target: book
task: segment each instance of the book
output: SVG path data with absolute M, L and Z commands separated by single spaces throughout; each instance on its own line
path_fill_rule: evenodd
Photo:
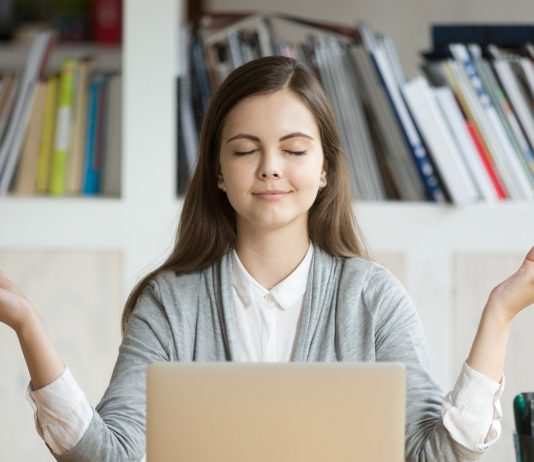
M 465 120 L 466 126 L 476 147 L 480 158 L 499 198 L 508 198 L 508 193 L 503 184 L 500 174 L 497 170 L 477 120 L 479 113 L 476 107 L 476 101 L 467 82 L 457 78 L 456 74 L 453 70 L 457 64 L 450 58 L 450 54 L 447 52 L 447 58 L 439 57 L 437 61 L 427 61 L 423 67 L 424 72 L 435 86 L 448 86 L 453 92 L 459 107 Z
M 497 47 L 489 45 L 488 50 L 493 59 L 491 63 L 508 97 L 526 137 L 530 143 L 530 147 L 534 146 L 534 121 L 532 109 L 524 90 L 521 86 L 514 72 L 508 59 L 504 57 Z M 532 170 L 533 161 L 532 152 L 523 150 L 522 154 L 525 162 L 530 173 L 529 177 L 534 178 L 534 170 Z
M 110 77 L 109 86 L 109 95 L 107 105 L 106 130 L 107 135 L 105 141 L 105 157 L 103 165 L 102 180 L 102 195 L 109 197 L 121 197 L 122 135 L 122 76 L 119 74 L 115 74 Z
M 15 73 L 10 74 L 6 74 L 2 81 L 2 87 L 0 91 L 0 147 L 2 142 L 3 137 L 7 123 L 11 114 L 17 90 L 17 86 L 19 81 L 19 75 Z
M 519 65 L 523 73 L 526 84 L 529 90 L 529 98 L 531 102 L 531 107 L 534 97 L 534 62 L 532 57 L 527 57 L 521 56 L 517 59 L 519 60 Z
M 458 205 L 464 205 L 476 202 L 480 198 L 471 177 L 467 170 L 463 159 L 450 130 L 444 120 L 435 98 L 426 80 L 420 76 L 402 85 L 402 91 L 410 110 L 416 121 L 426 142 L 444 181 L 450 196 L 454 203 Z
M 66 174 L 65 185 L 65 191 L 67 195 L 79 195 L 81 192 L 83 171 L 84 151 L 86 132 L 87 102 L 88 94 L 88 84 L 93 65 L 93 60 L 89 59 L 80 59 L 76 69 L 76 76 L 73 91 L 71 135 L 69 158 Z
M 477 152 L 477 148 L 470 134 L 464 118 L 451 89 L 447 86 L 443 87 L 432 88 L 432 92 L 441 111 L 445 121 L 449 127 L 450 131 L 462 157 L 464 163 L 467 168 L 481 198 L 488 202 L 495 202 L 497 199 L 497 193 L 492 183 L 480 157 Z
M 29 120 L 32 96 L 34 87 L 38 81 L 44 77 L 44 70 L 50 53 L 55 43 L 56 36 L 52 31 L 39 32 L 33 37 L 25 67 L 20 79 L 14 104 L 0 147 L 0 195 L 5 195 L 10 187 L 20 154 L 24 134 Z
M 34 194 L 38 166 L 40 142 L 45 114 L 45 109 L 47 85 L 46 81 L 40 81 L 34 88 L 33 102 L 31 107 L 29 123 L 25 135 L 20 162 L 15 178 L 14 193 L 18 195 L 30 195 Z
M 466 122 L 466 126 L 476 148 L 480 158 L 488 175 L 497 195 L 498 199 L 504 199 L 508 197 L 505 189 L 500 178 L 497 174 L 486 148 L 480 137 L 479 132 L 471 121 L 467 120 Z
M 534 154 L 530 145 L 522 129 L 515 113 L 512 108 L 508 97 L 492 71 L 491 66 L 486 60 L 482 58 L 482 51 L 478 45 L 468 45 L 469 52 L 473 59 L 474 65 L 478 72 L 483 84 L 492 100 L 503 126 L 507 132 L 508 137 L 518 155 L 518 157 L 526 169 L 530 169 L 534 174 Z M 530 173 L 529 176 L 532 184 L 533 177 Z
M 94 193 L 98 194 L 102 194 L 102 180 L 106 158 L 106 149 L 108 137 L 109 102 L 110 74 L 104 73 L 102 79 L 98 94 L 95 140 L 95 149 L 93 167 L 94 165 L 96 182 L 95 186 Z
M 107 44 L 120 44 L 122 36 L 122 14 L 123 2 L 120 0 L 92 0 L 91 5 L 91 25 L 93 40 L 98 43 Z
M 375 151 L 370 139 L 367 121 L 364 116 L 359 89 L 361 83 L 356 79 L 351 63 L 348 59 L 348 52 L 345 44 L 330 36 L 316 35 L 315 40 L 315 47 L 318 69 L 327 95 L 333 106 L 350 171 L 350 177 L 355 197 L 365 200 L 381 200 L 385 199 L 384 185 L 380 176 Z
M 40 194 L 48 194 L 50 182 L 50 171 L 52 155 L 54 147 L 54 138 L 56 121 L 57 107 L 57 99 L 59 83 L 59 74 L 51 75 L 47 80 L 47 85 L 44 120 L 40 140 L 38 165 L 35 188 L 35 193 Z
M 215 15 L 205 14 L 202 21 L 203 25 L 199 32 L 204 46 L 204 50 L 210 71 L 211 84 L 212 88 L 217 88 L 232 70 L 245 62 L 240 41 L 245 35 L 254 37 L 258 44 L 258 57 L 272 54 L 265 15 L 260 14 L 242 15 L 235 19 L 221 23 Z
M 186 185 L 196 166 L 197 159 L 198 139 L 198 132 L 194 117 L 194 113 L 192 105 L 192 81 L 190 69 L 190 63 L 187 56 L 190 40 L 190 30 L 187 26 L 180 29 L 179 69 L 178 82 L 178 130 L 181 137 L 183 150 L 179 151 L 183 153 L 184 157 L 184 162 L 178 164 L 178 168 L 184 169 L 177 175 L 179 186 L 179 190 L 185 190 Z
M 424 188 L 413 160 L 391 106 L 373 67 L 371 59 L 361 43 L 351 45 L 351 55 L 354 61 L 355 69 L 360 75 L 363 102 L 368 108 L 368 112 L 371 124 L 375 124 L 379 127 L 374 138 L 381 146 L 377 148 L 383 152 L 384 162 L 388 171 L 388 176 L 394 184 L 394 188 L 401 200 L 422 201 L 426 198 Z
M 402 131 L 406 142 L 426 191 L 428 199 L 438 202 L 446 201 L 446 196 L 442 184 L 436 172 L 433 164 L 407 109 L 405 102 L 401 94 L 395 75 L 391 69 L 384 48 L 376 38 L 369 25 L 362 21 L 359 25 L 363 43 L 373 62 L 376 71 L 379 76 Z
M 87 122 L 84 161 L 84 177 L 82 191 L 82 195 L 97 195 L 100 191 L 100 184 L 102 169 L 101 160 L 102 120 L 101 116 L 103 99 L 102 94 L 106 84 L 107 76 L 101 73 L 97 73 L 91 79 L 89 89 Z
M 51 195 L 58 196 L 63 196 L 66 192 L 66 183 L 68 163 L 72 154 L 71 148 L 74 113 L 74 104 L 75 90 L 79 65 L 78 60 L 70 58 L 63 60 L 61 68 L 58 92 L 58 100 L 56 118 L 56 127 L 54 140 L 49 191 Z
M 452 59 L 448 59 L 440 62 L 446 79 L 462 104 L 464 112 L 467 114 L 485 147 L 485 151 L 489 153 L 490 159 L 506 189 L 507 195 L 510 199 L 522 200 L 528 197 L 530 185 L 523 180 L 523 185 L 519 185 L 513 168 L 518 166 L 515 153 L 505 152 L 509 145 L 509 140 L 506 147 L 503 143 L 503 130 L 494 108 L 485 90 L 481 87 L 479 77 L 475 72 L 470 61 L 462 62 Z

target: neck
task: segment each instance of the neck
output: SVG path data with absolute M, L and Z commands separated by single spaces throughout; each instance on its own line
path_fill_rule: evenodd
M 310 242 L 307 231 L 296 236 L 294 232 L 289 232 L 283 229 L 258 232 L 237 233 L 236 246 L 236 252 L 241 262 L 247 271 L 260 285 L 269 290 L 290 275 L 303 260 L 309 248 Z

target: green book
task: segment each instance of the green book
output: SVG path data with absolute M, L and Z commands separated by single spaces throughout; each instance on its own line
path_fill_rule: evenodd
M 50 194 L 56 196 L 63 196 L 65 193 L 65 186 L 67 171 L 67 165 L 72 135 L 72 128 L 74 109 L 73 105 L 74 99 L 74 90 L 77 76 L 78 64 L 78 60 L 68 58 L 63 61 L 60 76 L 54 147 L 52 158 L 52 162 L 50 182 Z

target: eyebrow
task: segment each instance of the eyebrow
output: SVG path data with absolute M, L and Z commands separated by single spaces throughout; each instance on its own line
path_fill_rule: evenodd
M 245 139 L 249 139 L 256 142 L 260 142 L 259 138 L 253 135 L 240 133 L 228 139 L 227 142 L 228 143 L 236 139 L 244 138 Z M 310 136 L 304 133 L 300 132 L 296 132 L 289 134 L 282 137 L 278 140 L 281 141 L 286 140 L 286 139 L 294 137 L 304 137 L 312 140 L 314 139 Z

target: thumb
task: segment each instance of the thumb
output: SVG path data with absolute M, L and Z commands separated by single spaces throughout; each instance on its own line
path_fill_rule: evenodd
M 0 271 L 0 289 L 4 289 L 17 294 L 23 296 L 23 294 L 19 288 L 9 279 L 8 279 L 4 273 Z

